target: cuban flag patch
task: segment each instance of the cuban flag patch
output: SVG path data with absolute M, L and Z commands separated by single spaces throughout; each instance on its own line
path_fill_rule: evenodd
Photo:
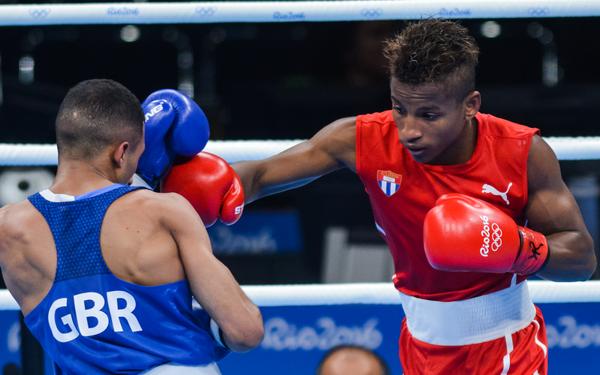
M 377 180 L 380 188 L 386 196 L 390 197 L 398 191 L 400 187 L 402 179 L 402 175 L 389 171 L 377 170 Z

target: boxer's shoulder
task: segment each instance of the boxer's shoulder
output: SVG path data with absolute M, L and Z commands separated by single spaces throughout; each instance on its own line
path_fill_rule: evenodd
M 33 206 L 29 201 L 25 200 L 20 202 L 6 205 L 0 208 L 0 233 L 6 234 L 12 232 L 23 232 L 30 229 L 37 222 L 42 223 L 43 219 L 41 215 Z
M 180 194 L 172 193 L 157 192 L 147 189 L 139 189 L 124 195 L 119 201 L 127 205 L 142 205 L 146 208 L 155 208 L 164 205 L 176 204 L 182 201 L 188 202 Z
M 336 160 L 343 163 L 350 168 L 354 168 L 355 158 L 356 130 L 356 117 L 345 117 L 337 120 L 324 127 L 309 140 L 309 144 L 315 149 L 325 152 Z
M 19 244 L 25 244 L 32 240 L 32 238 L 43 231 L 45 222 L 41 215 L 27 200 L 3 206 L 0 210 L 0 252 L 10 250 L 17 249 Z
M 163 217 L 172 215 L 177 213 L 183 209 L 183 207 L 189 206 L 187 200 L 177 193 L 162 193 L 156 192 L 146 189 L 139 189 L 123 196 L 111 207 L 111 211 L 127 213 L 128 216 L 133 215 L 140 215 L 153 218 L 159 220 Z

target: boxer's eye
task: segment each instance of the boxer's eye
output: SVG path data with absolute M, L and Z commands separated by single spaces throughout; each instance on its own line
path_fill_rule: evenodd
M 441 115 L 437 113 L 427 112 L 422 115 L 423 118 L 429 121 L 433 121 L 438 119 Z
M 406 110 L 400 106 L 393 106 L 394 112 L 395 110 L 398 114 L 402 115 L 406 115 Z

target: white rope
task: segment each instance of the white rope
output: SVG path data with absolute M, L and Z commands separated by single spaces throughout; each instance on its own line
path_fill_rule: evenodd
M 248 295 L 258 306 L 289 306 L 322 305 L 367 304 L 400 304 L 400 298 L 392 283 L 357 283 L 355 284 L 324 284 L 302 285 L 252 286 L 242 287 Z M 529 281 L 528 283 L 531 296 L 535 303 L 551 303 L 600 302 L 600 281 L 573 282 Z
M 204 150 L 221 156 L 230 163 L 245 160 L 256 160 L 265 158 L 278 153 L 303 141 L 301 140 L 262 140 L 254 141 L 238 140 L 236 141 L 210 141 Z M 57 154 L 56 145 L 28 144 L 0 144 L 0 166 L 53 166 L 57 164 Z M 553 149 L 560 160 L 595 160 L 600 159 L 600 137 L 550 137 L 545 139 Z
M 239 140 L 234 141 L 209 141 L 204 151 L 206 151 L 219 155 L 230 163 L 246 160 L 257 160 L 267 158 L 283 151 L 303 141 L 301 140 L 259 140 L 255 141 Z
M 461 19 L 466 18 L 533 18 L 556 17 L 587 17 L 600 16 L 600 0 L 594 0 L 457 0 L 389 0 L 385 1 L 296 1 L 213 2 L 165 3 L 121 3 L 65 4 L 6 5 L 0 6 L 0 26 L 11 26 L 85 24 L 149 24 L 253 22 L 303 22 L 326 21 L 350 21 L 443 18 Z
M 248 296 L 258 305 L 264 307 L 273 306 L 307 306 L 330 305 L 363 304 L 374 304 L 397 305 L 401 303 L 397 292 L 391 283 L 363 283 L 361 284 L 330 284 L 298 285 L 250 286 L 242 287 Z M 528 281 L 531 297 L 535 303 L 587 303 L 600 302 L 600 281 L 592 281 L 568 283 L 564 283 L 545 281 Z M 0 290 L 0 310 L 18 310 L 19 308 L 16 302 L 7 290 Z
M 219 155 L 229 162 L 232 163 L 243 160 L 255 160 L 265 158 L 280 152 L 301 142 L 303 140 L 288 140 L 272 141 L 268 140 L 256 141 L 246 141 L 239 140 L 235 141 L 210 141 L 205 148 L 206 151 Z M 58 158 L 56 145 L 52 144 L 4 144 L 0 143 L 0 166 L 52 166 L 57 165 Z

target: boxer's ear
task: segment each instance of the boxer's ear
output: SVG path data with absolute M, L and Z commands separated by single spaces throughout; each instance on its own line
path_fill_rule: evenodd
M 481 104 L 481 94 L 477 91 L 472 91 L 464 98 L 463 104 L 465 112 L 465 116 L 466 120 L 470 121 L 478 112 L 480 108 Z
M 127 154 L 131 149 L 131 145 L 127 141 L 123 141 L 117 146 L 113 152 L 112 159 L 113 163 L 114 163 L 120 167 L 124 165 Z

